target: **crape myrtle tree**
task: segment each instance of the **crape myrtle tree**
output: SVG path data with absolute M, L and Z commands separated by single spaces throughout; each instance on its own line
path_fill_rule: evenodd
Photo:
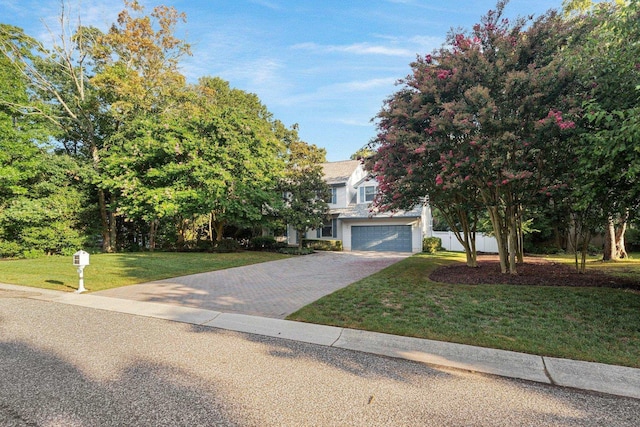
M 407 206 L 425 195 L 444 212 L 459 212 L 455 222 L 469 224 L 467 232 L 472 232 L 479 206 L 487 209 L 498 245 L 502 273 L 517 274 L 516 261 L 522 257 L 522 225 L 528 204 L 540 203 L 543 188 L 552 180 L 546 173 L 553 170 L 554 155 L 562 151 L 562 131 L 552 141 L 542 137 L 540 120 L 565 132 L 576 126 L 567 116 L 573 101 L 568 95 L 572 76 L 556 60 L 556 53 L 566 45 L 569 29 L 558 15 L 551 12 L 537 19 L 518 19 L 514 24 L 502 16 L 506 2 L 498 2 L 495 11 L 489 11 L 471 32 L 453 31 L 448 36 L 447 45 L 429 55 L 419 57 L 411 65 L 413 73 L 400 82 L 405 86 L 388 100 L 379 115 L 379 135 L 373 142 L 378 152 L 367 162 L 379 181 L 381 194 L 376 203 L 383 209 Z
M 576 20 L 591 23 L 591 30 L 583 42 L 564 52 L 565 60 L 575 68 L 582 89 L 579 93 L 584 109 L 579 123 L 586 130 L 580 136 L 579 153 L 579 167 L 582 173 L 575 186 L 581 200 L 593 206 L 595 210 L 591 214 L 605 230 L 604 260 L 626 258 L 624 238 L 627 221 L 632 219 L 640 204 L 640 151 L 639 147 L 640 137 L 640 43 L 640 3 L 636 1 L 594 2 L 587 0 L 563 2 L 569 20 Z
M 433 132 L 424 132 L 424 121 L 419 100 L 420 96 L 416 89 L 408 87 L 400 91 L 386 101 L 385 107 L 378 117 L 378 126 L 381 131 L 371 145 L 376 151 L 365 160 L 365 166 L 376 178 L 379 183 L 379 191 L 374 200 L 374 206 L 383 211 L 410 210 L 418 204 L 426 201 L 440 212 L 458 240 L 464 246 L 468 266 L 476 267 L 475 233 L 478 208 L 477 189 L 472 188 L 470 180 L 458 180 L 455 185 L 441 186 L 434 183 L 440 182 L 438 166 L 442 158 L 433 141 Z

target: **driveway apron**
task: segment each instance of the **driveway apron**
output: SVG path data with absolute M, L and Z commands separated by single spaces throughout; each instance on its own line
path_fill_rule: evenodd
M 133 300 L 155 302 L 227 312 L 275 318 L 283 318 L 320 298 L 385 268 L 411 255 L 407 253 L 354 252 L 319 252 L 311 255 L 300 256 L 274 261 L 134 285 L 98 292 L 94 294 L 110 297 Z

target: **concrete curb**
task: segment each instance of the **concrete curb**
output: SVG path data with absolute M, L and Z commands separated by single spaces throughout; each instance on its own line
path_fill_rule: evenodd
M 431 365 L 465 370 L 615 395 L 640 399 L 640 369 L 597 363 L 538 356 L 509 351 L 357 330 L 276 319 L 221 312 L 149 302 L 143 302 L 92 295 L 45 290 L 13 285 L 0 284 L 0 296 L 34 299 L 149 317 L 228 330 L 364 352 L 419 362 Z

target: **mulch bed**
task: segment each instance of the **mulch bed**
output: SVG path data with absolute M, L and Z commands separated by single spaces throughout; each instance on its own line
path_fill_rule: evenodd
M 572 264 L 564 264 L 553 262 L 543 258 L 535 257 L 524 257 L 524 264 L 517 264 L 518 275 L 501 274 L 499 260 L 496 255 L 478 255 L 478 268 L 467 267 L 465 263 L 457 263 L 440 267 L 435 270 L 429 275 L 429 279 L 438 282 L 456 284 L 505 284 L 539 286 L 603 287 L 616 288 L 626 288 L 640 291 L 640 282 L 633 280 L 611 276 L 596 270 L 589 270 L 584 274 L 579 274 Z

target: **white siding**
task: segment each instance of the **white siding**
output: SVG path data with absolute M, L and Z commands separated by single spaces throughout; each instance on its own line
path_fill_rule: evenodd
M 330 209 L 341 208 L 347 207 L 348 203 L 348 194 L 347 187 L 343 186 L 339 186 L 341 187 L 336 187 L 336 204 L 329 203 L 328 205 Z

